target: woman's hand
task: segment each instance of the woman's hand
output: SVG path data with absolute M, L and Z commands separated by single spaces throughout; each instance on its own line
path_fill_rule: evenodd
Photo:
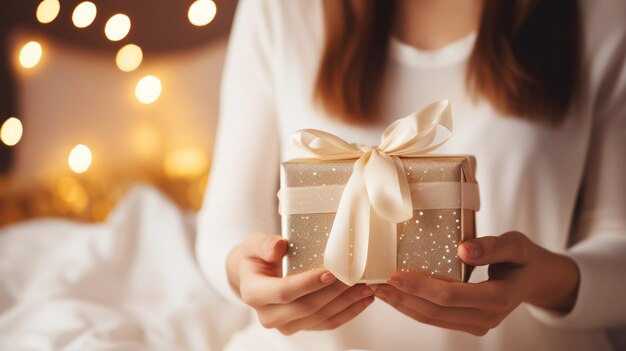
M 510 232 L 497 237 L 484 237 L 464 242 L 458 249 L 458 256 L 469 265 L 489 265 L 489 280 L 477 283 L 448 282 L 416 273 L 394 273 L 388 281 L 389 285 L 382 285 L 377 288 L 375 295 L 409 317 L 421 322 L 445 328 L 464 331 L 476 335 L 483 335 L 496 326 L 523 301 L 544 308 L 567 313 L 573 308 L 577 295 L 579 279 L 578 269 L 574 261 L 567 257 L 550 252 L 535 244 L 524 235 L 518 232 Z
M 322 268 L 282 278 L 281 270 L 281 261 L 287 250 L 287 241 L 276 235 L 252 233 L 243 242 L 230 252 L 227 262 L 227 269 L 231 285 L 238 292 L 245 303 L 255 309 L 262 325 L 267 328 L 275 328 L 284 334 L 289 335 L 301 330 L 317 330 L 334 329 L 355 317 L 373 302 L 373 292 L 369 287 L 358 285 L 350 287 L 338 281 L 330 272 Z

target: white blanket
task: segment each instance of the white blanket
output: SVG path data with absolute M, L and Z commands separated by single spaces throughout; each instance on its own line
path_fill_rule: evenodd
M 158 192 L 143 185 L 135 189 L 121 202 L 104 224 L 89 224 L 50 219 L 29 221 L 0 230 L 0 350 L 220 350 L 227 341 L 230 335 L 247 324 L 249 313 L 239 307 L 230 305 L 220 299 L 204 279 L 197 267 L 193 252 L 194 221 Z

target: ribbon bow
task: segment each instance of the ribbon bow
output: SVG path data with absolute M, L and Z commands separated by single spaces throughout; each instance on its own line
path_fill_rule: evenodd
M 349 285 L 354 285 L 363 277 L 368 257 L 368 249 L 371 231 L 376 235 L 384 235 L 389 226 L 412 218 L 413 211 L 408 181 L 400 157 L 416 157 L 438 148 L 451 136 L 452 130 L 451 110 L 449 101 L 444 100 L 430 104 L 405 118 L 397 120 L 387 127 L 383 133 L 380 144 L 376 147 L 353 145 L 330 133 L 312 129 L 304 129 L 292 134 L 292 142 L 317 158 L 324 160 L 345 160 L 356 159 L 352 173 L 343 191 L 329 237 L 324 255 L 324 264 L 338 279 Z M 437 137 L 438 126 L 444 127 L 445 134 L 443 138 Z

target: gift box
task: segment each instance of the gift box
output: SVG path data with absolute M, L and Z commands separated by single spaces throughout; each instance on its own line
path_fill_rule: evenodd
M 468 281 L 470 270 L 456 255 L 458 245 L 463 241 L 475 237 L 474 213 L 479 209 L 478 186 L 474 177 L 475 161 L 472 156 L 432 156 L 424 155 L 447 141 L 452 131 L 451 105 L 446 101 L 440 101 L 395 122 L 384 131 L 381 144 L 376 147 L 350 144 L 334 135 L 320 131 L 307 129 L 295 133 L 292 139 L 296 145 L 311 153 L 315 158 L 290 160 L 281 164 L 279 197 L 282 235 L 290 242 L 283 263 L 283 275 L 289 275 L 324 266 L 349 286 L 358 283 L 377 284 L 386 282 L 390 274 L 396 271 L 423 272 L 437 278 L 455 281 Z

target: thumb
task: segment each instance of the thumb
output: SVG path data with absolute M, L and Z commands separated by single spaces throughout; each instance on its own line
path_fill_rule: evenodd
M 488 236 L 469 240 L 464 242 L 459 246 L 457 254 L 466 264 L 477 266 L 499 263 L 509 263 L 526 264 L 531 241 L 524 234 L 517 232 L 508 232 L 499 236 Z
M 247 249 L 248 256 L 272 263 L 277 263 L 281 261 L 287 250 L 287 241 L 279 235 L 254 232 L 255 233 L 250 234 L 246 241 L 245 245 Z

